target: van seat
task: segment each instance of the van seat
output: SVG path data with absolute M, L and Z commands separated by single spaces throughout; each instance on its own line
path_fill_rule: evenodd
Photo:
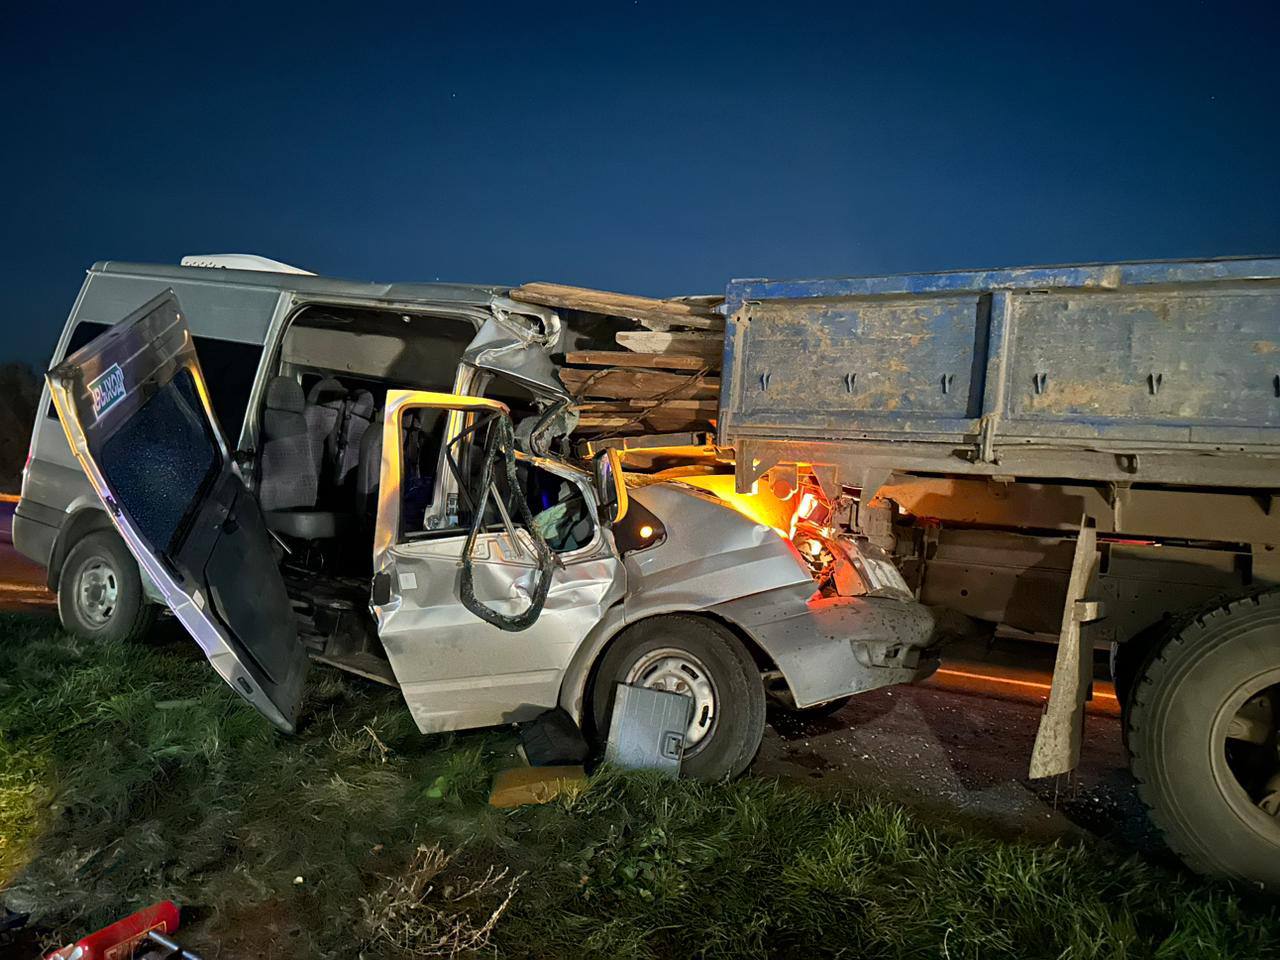
M 291 377 L 277 376 L 268 383 L 263 417 L 261 471 L 258 497 L 268 528 L 283 535 L 309 541 L 337 537 L 346 525 L 341 515 L 315 509 L 318 492 L 317 464 L 313 454 L 313 444 L 305 414 L 306 404 L 300 385 Z

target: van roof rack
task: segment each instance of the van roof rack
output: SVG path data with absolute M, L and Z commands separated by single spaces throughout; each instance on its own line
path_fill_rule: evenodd
M 191 267 L 233 269 L 315 276 L 314 273 L 291 265 L 254 254 L 210 254 L 208 255 L 189 255 L 181 258 L 180 265 Z

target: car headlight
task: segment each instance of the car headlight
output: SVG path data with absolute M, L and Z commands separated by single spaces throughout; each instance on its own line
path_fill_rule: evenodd
M 886 597 L 903 600 L 913 600 L 913 595 L 905 580 L 886 552 L 881 548 L 871 544 L 867 541 L 849 537 L 839 537 L 832 542 L 855 569 L 863 584 L 865 596 Z

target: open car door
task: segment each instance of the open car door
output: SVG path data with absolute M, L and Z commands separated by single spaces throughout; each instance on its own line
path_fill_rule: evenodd
M 128 548 L 164 596 L 167 604 L 229 685 L 282 730 L 293 732 L 309 659 L 297 635 L 292 610 L 259 505 L 235 471 L 230 451 L 213 413 L 192 340 L 176 296 L 170 291 L 153 299 L 50 371 L 47 377 L 54 403 L 72 448 Z
M 373 605 L 380 640 L 419 729 L 426 733 L 528 720 L 557 704 L 564 673 L 580 645 L 625 593 L 625 569 L 597 510 L 590 475 L 566 465 L 514 452 L 508 408 L 493 399 L 392 389 L 386 401 L 374 560 Z M 424 509 L 410 494 L 410 479 L 422 475 L 413 465 L 425 461 L 449 472 L 450 482 L 438 481 Z M 447 419 L 432 445 L 415 438 L 417 417 L 424 410 Z

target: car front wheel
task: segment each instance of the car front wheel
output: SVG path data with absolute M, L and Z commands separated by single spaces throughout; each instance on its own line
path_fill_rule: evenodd
M 147 633 L 154 619 L 155 609 L 145 597 L 137 564 L 118 535 L 112 530 L 99 530 L 87 535 L 72 547 L 60 571 L 57 595 L 59 615 L 63 628 L 74 635 L 87 640 L 123 641 L 139 639 Z
M 729 629 L 712 620 L 688 615 L 665 615 L 642 621 L 620 633 L 603 658 L 593 687 L 592 706 L 595 728 L 604 737 L 609 727 L 617 683 L 660 689 L 686 696 L 693 701 L 692 717 L 686 732 L 681 769 L 683 775 L 708 781 L 740 775 L 754 758 L 763 738 L 765 719 L 765 695 L 760 670 L 740 640 Z

